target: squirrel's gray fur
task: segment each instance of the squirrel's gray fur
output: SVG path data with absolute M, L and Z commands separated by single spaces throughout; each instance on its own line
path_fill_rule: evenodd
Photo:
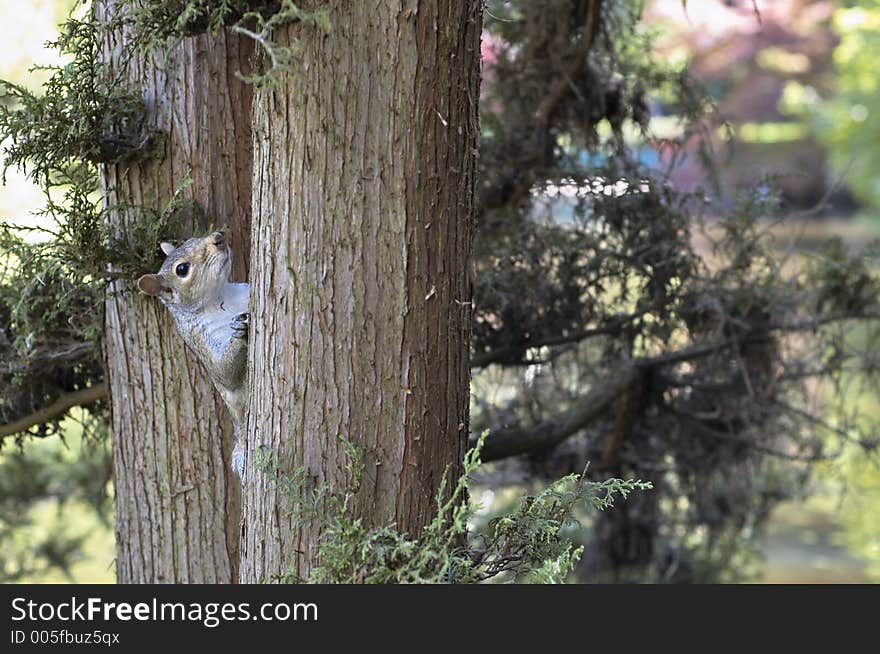
M 190 239 L 177 247 L 165 242 L 160 247 L 167 257 L 157 274 L 143 275 L 136 284 L 141 291 L 157 298 L 168 308 L 185 343 L 198 357 L 230 411 L 234 429 L 233 468 L 240 477 L 244 467 L 244 453 L 243 431 L 247 399 L 247 342 L 249 326 L 248 298 L 249 284 L 228 282 L 232 266 L 232 253 L 223 233 L 216 232 L 204 237 Z

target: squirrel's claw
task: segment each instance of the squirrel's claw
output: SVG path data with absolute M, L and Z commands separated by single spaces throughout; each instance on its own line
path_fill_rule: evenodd
M 236 338 L 248 340 L 250 313 L 241 313 L 234 318 L 230 325 L 233 331 L 233 336 Z

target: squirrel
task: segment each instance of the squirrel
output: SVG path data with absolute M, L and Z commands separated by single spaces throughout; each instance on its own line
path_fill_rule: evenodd
M 243 431 L 247 399 L 247 345 L 250 317 L 248 310 L 249 285 L 245 283 L 232 283 L 228 281 L 232 266 L 232 252 L 223 233 L 216 232 L 204 237 L 191 238 L 178 247 L 164 241 L 159 245 L 166 258 L 158 273 L 142 275 L 136 283 L 141 292 L 157 298 L 168 308 L 185 343 L 199 358 L 228 408 L 232 417 L 234 445 L 232 456 L 232 468 L 241 479 L 244 469 L 244 444 Z

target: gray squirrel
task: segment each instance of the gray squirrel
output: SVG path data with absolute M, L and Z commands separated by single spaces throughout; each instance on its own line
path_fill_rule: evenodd
M 228 282 L 232 266 L 232 252 L 223 233 L 215 232 L 207 236 L 189 239 L 178 247 L 166 242 L 159 244 L 166 257 L 158 273 L 143 275 L 137 281 L 138 288 L 145 294 L 156 297 L 168 308 L 185 343 L 199 358 L 232 415 L 234 445 L 231 465 L 240 478 L 244 469 L 244 444 L 243 431 L 247 399 L 247 344 L 250 315 L 248 311 L 249 284 Z

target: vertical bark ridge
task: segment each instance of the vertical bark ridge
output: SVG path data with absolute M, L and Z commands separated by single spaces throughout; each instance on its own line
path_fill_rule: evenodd
M 467 273 L 471 245 L 479 72 L 480 3 L 476 1 L 429 0 L 392 3 L 348 3 L 339 1 L 323 3 L 330 10 L 331 33 L 291 25 L 275 35 L 283 43 L 298 37 L 302 40 L 301 69 L 272 89 L 258 92 L 254 106 L 254 229 L 253 320 L 248 467 L 243 490 L 242 581 L 261 581 L 286 572 L 308 575 L 323 526 L 278 485 L 278 476 L 300 470 L 307 482 L 300 495 L 322 487 L 341 494 L 355 482 L 347 475 L 344 439 L 354 442 L 363 456 L 366 469 L 352 509 L 372 525 L 396 523 L 401 531 L 416 534 L 436 512 L 435 497 L 444 472 L 454 478 L 459 474 L 468 426 L 470 290 Z M 255 451 L 274 452 L 281 470 L 255 468 Z

